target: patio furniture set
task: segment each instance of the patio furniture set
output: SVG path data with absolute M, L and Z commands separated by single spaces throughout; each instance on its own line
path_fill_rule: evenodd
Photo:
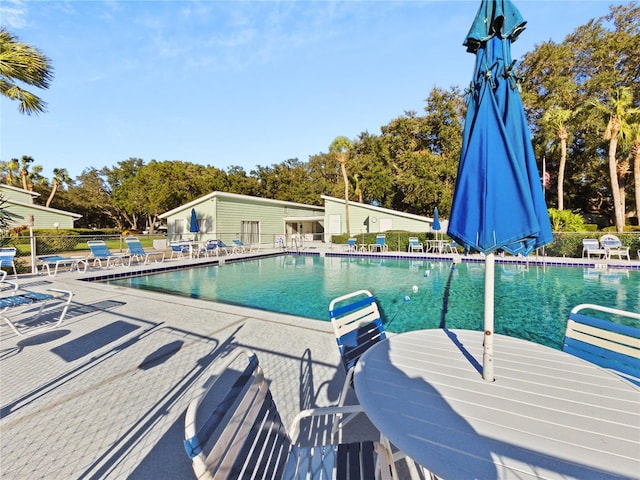
M 429 252 L 441 254 L 446 253 L 456 253 L 456 242 L 443 239 L 437 240 L 426 240 L 423 245 L 417 237 L 409 237 L 408 242 L 408 252 L 418 252 L 427 253 Z M 389 252 L 389 247 L 386 241 L 386 234 L 377 234 L 375 243 L 370 244 L 364 243 L 357 244 L 357 238 L 353 237 L 349 238 L 346 243 L 346 252 L 357 252 L 364 253 L 385 252 Z
M 373 467 L 377 478 L 397 478 L 396 462 L 402 458 L 416 463 L 426 478 L 634 478 L 640 467 L 640 329 L 600 318 L 602 312 L 640 321 L 640 314 L 587 304 L 574 307 L 568 319 L 563 351 L 512 337 L 495 335 L 502 354 L 496 358 L 495 382 L 482 379 L 483 331 L 432 329 L 387 336 L 374 296 L 365 289 L 335 298 L 330 304 L 329 312 L 343 365 L 347 373 L 338 406 L 303 411 L 295 420 L 291 435 L 286 434 L 254 353 L 241 350 L 249 359 L 246 369 L 238 371 L 227 363 L 214 384 L 190 403 L 185 422 L 185 446 L 198 478 L 238 478 L 238 472 L 277 471 L 273 478 L 374 478 Z M 345 424 L 362 411 L 379 431 L 379 437 L 359 444 L 337 445 Z M 311 446 L 295 445 L 297 427 L 306 418 L 307 437 L 322 441 Z M 345 406 L 346 391 L 354 388 L 359 404 Z M 219 379 L 227 374 L 237 379 L 232 385 Z M 307 421 L 312 414 L 333 419 Z
M 589 260 L 593 254 L 602 259 L 611 259 L 615 254 L 621 261 L 624 257 L 630 262 L 630 248 L 623 245 L 621 241 L 617 236 L 611 234 L 607 234 L 598 239 L 583 239 L 583 245 L 582 258 L 586 256 Z M 640 250 L 638 253 L 638 258 L 640 258 Z
M 252 245 L 243 243 L 240 239 L 232 239 L 233 246 L 225 244 L 222 240 L 216 239 L 210 239 L 205 241 L 189 241 L 183 240 L 170 242 L 169 244 L 171 251 L 171 259 L 176 258 L 183 258 L 187 256 L 190 258 L 197 258 L 201 256 L 206 257 L 214 256 L 218 257 L 221 253 L 227 255 L 252 252 L 259 250 L 259 246 Z

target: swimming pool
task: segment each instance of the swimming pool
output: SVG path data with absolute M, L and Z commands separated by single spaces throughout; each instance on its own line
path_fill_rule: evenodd
M 484 263 L 453 263 L 427 260 L 402 260 L 381 258 L 296 256 L 286 255 L 148 275 L 109 280 L 112 284 L 208 300 L 329 321 L 328 305 L 333 298 L 358 289 L 368 289 L 376 295 L 387 329 L 394 332 L 441 327 L 481 330 L 483 325 Z M 561 267 L 547 267 L 497 263 L 495 295 L 495 332 L 533 341 L 560 349 L 569 310 L 580 303 L 594 303 L 635 312 L 640 304 L 640 271 Z

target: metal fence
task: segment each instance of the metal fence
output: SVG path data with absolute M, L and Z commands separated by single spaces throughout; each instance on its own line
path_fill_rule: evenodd
M 39 235 L 35 234 L 31 236 L 12 236 L 2 238 L 1 245 L 15 247 L 17 251 L 15 261 L 17 273 L 35 273 L 37 266 L 37 257 L 47 255 L 58 255 L 68 257 L 83 257 L 89 255 L 90 251 L 87 242 L 91 240 L 103 240 L 113 253 L 126 252 L 127 248 L 123 235 Z M 166 239 L 166 236 L 158 235 L 140 235 L 139 238 L 145 247 L 152 248 L 155 240 L 160 239 Z

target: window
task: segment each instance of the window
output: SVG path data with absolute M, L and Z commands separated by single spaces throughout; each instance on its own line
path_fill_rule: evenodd
M 185 233 L 187 231 L 186 227 L 186 223 L 185 219 L 181 218 L 178 218 L 174 220 L 174 234 L 178 235 L 181 234 Z
M 242 225 L 241 242 L 248 244 L 259 244 L 260 242 L 259 221 L 242 221 Z

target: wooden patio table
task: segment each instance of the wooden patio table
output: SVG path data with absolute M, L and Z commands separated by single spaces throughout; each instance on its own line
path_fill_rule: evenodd
M 478 331 L 433 329 L 398 334 L 370 348 L 357 363 L 354 379 L 357 396 L 367 415 L 384 436 L 410 457 L 442 479 L 521 479 L 538 478 L 587 479 L 640 478 L 640 389 L 614 373 L 558 350 L 527 341 L 496 334 L 494 342 L 495 382 L 486 382 L 481 375 L 483 333 Z

